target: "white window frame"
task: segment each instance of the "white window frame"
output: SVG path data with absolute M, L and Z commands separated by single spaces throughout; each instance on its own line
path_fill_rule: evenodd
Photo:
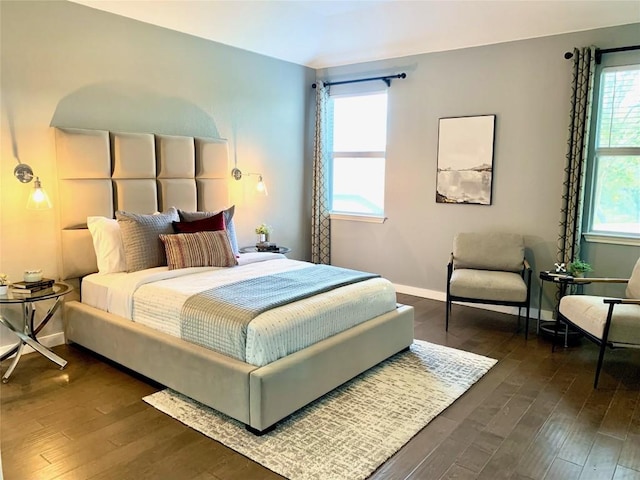
M 640 156 L 640 147 L 605 147 L 597 148 L 599 132 L 599 120 L 603 99 L 601 88 L 601 79 L 606 71 L 625 69 L 640 69 L 640 64 L 634 64 L 602 66 L 598 70 L 597 82 L 595 88 L 596 102 L 594 102 L 594 113 L 591 124 L 591 133 L 589 163 L 586 203 L 585 205 L 586 231 L 582 234 L 587 242 L 640 246 L 640 234 L 636 235 L 632 233 L 620 232 L 607 232 L 593 230 L 593 220 L 596 191 L 596 183 L 599 157 L 604 156 L 608 157 L 636 155 Z
M 386 162 L 387 151 L 347 151 L 349 152 L 335 151 L 331 150 L 330 179 L 330 199 L 331 205 L 330 216 L 330 220 L 356 221 L 372 223 L 384 223 L 386 219 L 385 213 L 385 205 L 383 205 L 383 214 L 369 214 L 353 212 L 345 212 L 337 210 L 333 210 L 333 167 L 334 159 L 339 158 L 381 158 L 385 159 L 385 185 L 386 183 L 386 172 L 387 160 Z M 383 93 L 387 93 L 387 123 L 388 121 L 388 90 L 377 88 L 364 88 L 361 86 L 354 86 L 356 89 L 343 86 L 337 93 L 332 95 L 335 98 L 339 98 L 371 95 Z M 330 145 L 333 146 L 333 106 L 329 110 L 331 117 Z

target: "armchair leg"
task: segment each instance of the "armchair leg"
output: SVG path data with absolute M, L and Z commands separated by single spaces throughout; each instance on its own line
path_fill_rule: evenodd
M 601 344 L 596 370 L 594 382 L 594 389 L 597 389 L 597 386 L 599 379 L 600 372 L 603 364 L 603 360 L 606 346 L 606 343 L 603 341 Z
M 445 319 L 446 317 L 445 331 L 448 332 L 449 318 L 450 313 L 451 309 L 451 302 L 449 298 L 447 298 L 446 303 L 446 312 Z
M 558 315 L 556 315 L 556 318 L 554 328 L 554 334 L 552 340 L 552 353 L 555 352 L 556 342 L 557 336 L 558 338 L 559 326 L 560 320 Z
M 528 303 L 526 309 L 525 329 L 525 340 L 529 339 L 528 338 L 529 329 L 530 311 L 530 307 Z

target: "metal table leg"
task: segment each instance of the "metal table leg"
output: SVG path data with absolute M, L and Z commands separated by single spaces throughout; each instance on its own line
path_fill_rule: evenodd
M 538 308 L 537 323 L 536 334 L 539 335 L 540 333 L 541 311 L 541 306 L 542 298 L 543 294 L 544 280 L 542 280 L 540 285 L 538 303 Z
M 5 373 L 2 378 L 2 383 L 7 383 L 10 376 L 13 372 L 18 363 L 19 360 L 22 354 L 23 349 L 25 344 L 21 342 L 15 349 L 17 352 L 13 360 Z
M 36 336 L 49 321 L 53 316 L 61 304 L 61 297 L 58 297 L 52 306 L 40 322 L 34 329 L 35 311 L 35 306 L 33 302 L 25 302 L 22 311 L 22 326 L 23 332 L 15 328 L 4 316 L 0 315 L 0 322 L 13 332 L 21 340 L 18 345 L 2 356 L 2 361 L 15 352 L 15 357 L 2 378 L 2 382 L 6 383 L 16 366 L 23 352 L 24 344 L 28 345 L 51 361 L 57 364 L 63 370 L 68 362 L 44 346 L 37 340 Z

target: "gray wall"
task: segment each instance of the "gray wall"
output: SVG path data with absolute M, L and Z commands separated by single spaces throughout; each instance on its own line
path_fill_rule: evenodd
M 389 116 L 386 199 L 387 222 L 379 224 L 335 220 L 332 224 L 332 259 L 334 264 L 378 272 L 406 288 L 400 290 L 444 299 L 447 263 L 454 234 L 461 231 L 492 230 L 525 234 L 528 255 L 536 273 L 554 267 L 566 149 L 572 60 L 564 60 L 563 53 L 577 47 L 593 44 L 601 48 L 637 44 L 640 24 L 625 26 L 439 53 L 427 54 L 328 69 L 318 72 L 320 78 L 332 80 L 407 72 L 407 79 L 393 81 L 389 94 Z M 438 118 L 479 114 L 497 114 L 494 159 L 493 206 L 439 204 L 435 202 Z M 592 262 L 596 274 L 627 277 L 640 253 L 640 247 L 589 244 L 584 250 L 586 260 Z M 533 297 L 537 304 L 537 286 Z
M 6 272 L 12 280 L 20 280 L 24 269 L 42 267 L 46 276 L 57 278 L 58 231 L 56 225 L 55 145 L 50 125 L 122 131 L 221 137 L 229 140 L 231 163 L 236 156 L 238 165 L 244 172 L 262 172 L 269 189 L 269 197 L 255 194 L 256 176 L 237 182 L 230 179 L 232 202 L 236 204 L 236 227 L 241 245 L 255 243 L 254 227 L 264 221 L 274 227 L 273 240 L 291 246 L 293 258 L 307 258 L 309 254 L 309 209 L 302 207 L 307 203 L 308 149 L 311 85 L 316 73 L 311 69 L 128 19 L 69 2 L 3 2 L 1 6 L 1 81 L 2 103 L 0 205 L 0 272 Z M 52 198 L 55 209 L 45 212 L 26 211 L 27 194 L 33 186 L 20 184 L 13 176 L 14 156 L 31 165 Z M 47 331 L 60 330 L 58 324 Z
M 273 225 L 275 241 L 293 247 L 293 258 L 309 257 L 309 228 L 313 93 L 309 87 L 317 74 L 313 70 L 66 2 L 0 2 L 1 60 L 0 269 L 17 281 L 25 268 L 42 268 L 47 276 L 57 277 L 58 236 L 56 210 L 32 213 L 24 208 L 30 187 L 17 183 L 12 174 L 17 158 L 32 166 L 56 203 L 54 143 L 50 125 L 222 137 L 229 139 L 231 159 L 236 157 L 241 170 L 263 172 L 271 195 L 257 198 L 251 181 L 231 183 L 240 243 L 254 242 L 253 226 L 264 221 Z M 395 81 L 390 91 L 386 221 L 383 225 L 341 221 L 333 222 L 333 263 L 378 272 L 412 293 L 441 298 L 445 287 L 445 267 L 455 231 L 497 229 L 524 233 L 535 270 L 551 268 L 554 260 L 565 151 L 571 66 L 562 53 L 575 47 L 594 43 L 602 48 L 637 43 L 638 25 L 355 65 L 316 72 L 322 77 L 339 78 L 405 71 L 409 78 Z M 493 206 L 447 205 L 435 203 L 437 124 L 440 117 L 494 113 L 497 117 Z M 639 248 L 591 244 L 584 252 L 599 274 L 627 276 Z M 44 333 L 61 331 L 58 321 Z

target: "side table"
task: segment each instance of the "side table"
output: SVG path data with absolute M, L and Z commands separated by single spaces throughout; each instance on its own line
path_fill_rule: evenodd
M 258 251 L 256 246 L 247 246 L 239 248 L 240 253 L 247 253 L 258 252 Z M 270 251 L 264 253 L 276 253 L 285 254 L 290 252 L 291 248 L 285 246 L 281 246 L 276 250 Z
M 15 353 L 15 356 L 2 378 L 2 383 L 7 383 L 9 378 L 19 361 L 25 345 L 28 345 L 41 354 L 64 369 L 68 362 L 54 353 L 38 341 L 37 335 L 53 316 L 62 303 L 63 297 L 72 291 L 72 287 L 64 283 L 55 283 L 52 288 L 42 292 L 36 292 L 32 294 L 14 294 L 11 288 L 8 293 L 0 296 L 0 306 L 15 304 L 20 305 L 22 311 L 21 324 L 15 327 L 0 311 L 0 323 L 7 327 L 19 338 L 19 342 L 11 349 L 0 357 L 0 361 L 3 361 Z M 55 301 L 41 320 L 35 325 L 36 309 L 36 303 L 42 301 L 51 299 Z
M 555 334 L 555 321 L 541 321 L 541 306 L 542 298 L 545 282 L 550 282 L 559 285 L 561 299 L 566 293 L 569 285 L 576 285 L 581 290 L 584 285 L 590 283 L 588 279 L 582 278 L 577 278 L 567 274 L 557 273 L 546 271 L 541 271 L 539 277 L 541 281 L 539 293 L 538 305 L 537 328 L 537 333 L 542 332 L 553 337 Z M 567 347 L 570 339 L 579 338 L 582 334 L 569 329 L 568 325 L 565 325 L 565 329 L 563 334 L 564 338 L 564 346 Z M 558 303 L 554 307 L 554 317 L 557 315 Z

